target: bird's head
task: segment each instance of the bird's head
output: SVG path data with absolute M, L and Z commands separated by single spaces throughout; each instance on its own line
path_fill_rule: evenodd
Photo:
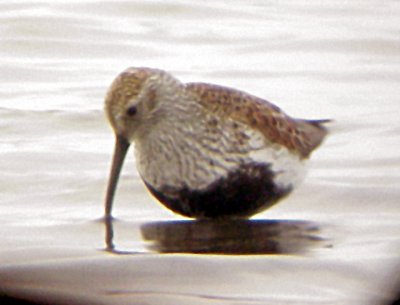
M 105 111 L 108 119 L 115 133 L 116 139 L 113 159 L 106 201 L 106 216 L 110 216 L 113 197 L 121 168 L 127 151 L 131 143 L 149 133 L 153 126 L 166 117 L 178 94 L 183 87 L 180 82 L 171 75 L 164 71 L 150 68 L 128 68 L 117 76 L 111 85 L 106 96 L 105 105 Z
M 128 68 L 116 77 L 108 91 L 105 102 L 105 110 L 109 121 L 116 135 L 125 138 L 128 142 L 132 142 L 136 133 L 141 126 L 146 125 L 156 111 L 159 98 L 161 97 L 157 96 L 160 92 L 159 88 L 164 77 L 165 72 L 156 69 L 144 68 Z

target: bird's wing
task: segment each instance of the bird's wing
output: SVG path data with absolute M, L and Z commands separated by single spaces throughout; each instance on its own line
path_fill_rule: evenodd
M 223 117 L 227 117 L 247 125 L 258 130 L 270 141 L 284 146 L 302 158 L 307 158 L 314 149 L 320 144 L 327 133 L 327 129 L 323 125 L 329 120 L 310 121 L 291 118 L 287 115 L 278 107 L 267 101 L 239 90 L 205 83 L 185 83 L 187 92 L 193 95 L 198 102 L 206 109 Z

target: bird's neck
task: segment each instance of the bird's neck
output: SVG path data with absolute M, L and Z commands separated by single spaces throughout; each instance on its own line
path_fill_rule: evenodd
M 184 184 L 194 184 L 190 186 L 201 188 L 209 183 L 209 173 L 204 172 L 208 165 L 207 160 L 209 153 L 204 147 L 204 136 L 206 135 L 202 110 L 189 102 L 187 105 L 179 104 L 165 110 L 165 117 L 150 129 L 146 135 L 136 139 L 135 144 L 135 153 L 138 170 L 143 179 L 154 187 L 158 187 L 167 184 L 171 186 L 181 187 Z M 174 111 L 173 114 L 168 112 L 170 111 Z

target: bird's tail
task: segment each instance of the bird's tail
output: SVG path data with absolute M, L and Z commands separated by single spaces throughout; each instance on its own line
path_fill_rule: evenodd
M 297 121 L 301 124 L 301 129 L 306 133 L 308 138 L 311 151 L 318 147 L 323 141 L 325 137 L 329 132 L 329 130 L 326 126 L 326 124 L 330 123 L 333 121 L 329 119 L 315 120 L 304 120 L 300 119 Z

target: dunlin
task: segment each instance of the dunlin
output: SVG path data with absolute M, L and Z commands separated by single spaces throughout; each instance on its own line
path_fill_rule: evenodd
M 106 217 L 111 217 L 113 199 L 123 161 L 130 144 L 134 142 L 137 169 L 148 190 L 165 206 L 175 212 L 191 218 L 244 218 L 249 217 L 269 207 L 290 193 L 303 177 L 305 162 L 316 147 L 320 145 L 327 132 L 324 126 L 325 120 L 307 120 L 291 118 L 276 106 L 265 100 L 239 90 L 205 83 L 183 83 L 166 71 L 149 68 L 128 68 L 114 80 L 106 96 L 105 106 L 106 114 L 117 136 L 106 198 L 105 209 Z

